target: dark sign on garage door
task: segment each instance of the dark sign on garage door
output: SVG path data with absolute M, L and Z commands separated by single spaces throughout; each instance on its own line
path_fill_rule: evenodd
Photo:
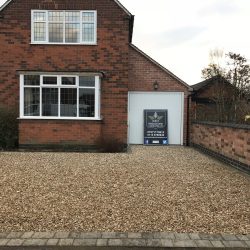
M 144 110 L 144 145 L 168 145 L 168 110 Z

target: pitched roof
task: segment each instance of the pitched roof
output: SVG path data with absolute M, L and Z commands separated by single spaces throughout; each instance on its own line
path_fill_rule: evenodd
M 132 14 L 117 0 L 113 0 L 127 15 L 132 16 Z M 11 1 L 12 3 L 12 0 L 8 0 L 0 7 L 0 11 L 2 11 Z
M 220 78 L 223 79 L 221 76 L 214 76 L 210 78 L 198 83 L 191 86 L 192 87 L 194 91 L 198 91 L 203 88 L 212 83 L 215 83 L 217 79 L 218 81 Z M 229 82 L 224 79 L 224 82 L 227 83 Z
M 148 60 L 150 61 L 158 67 L 168 74 L 176 80 L 182 84 L 186 87 L 191 91 L 193 90 L 191 86 L 190 86 L 185 82 L 178 77 L 170 71 L 160 64 L 153 59 L 137 47 L 135 45 L 131 44 L 130 43 L 131 48 L 132 48 L 138 52 L 142 55 Z

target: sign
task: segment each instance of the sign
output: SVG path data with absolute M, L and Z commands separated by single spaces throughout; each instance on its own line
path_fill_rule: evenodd
M 144 110 L 144 145 L 168 145 L 168 110 Z

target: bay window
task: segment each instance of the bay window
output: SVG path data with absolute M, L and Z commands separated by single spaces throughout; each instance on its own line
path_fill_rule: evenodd
M 96 11 L 69 11 L 55 10 L 51 11 L 43 10 L 31 10 L 31 31 L 32 43 L 43 44 L 83 44 L 92 45 L 96 44 L 97 38 L 97 16 Z
M 20 118 L 49 119 L 100 119 L 100 77 L 97 75 L 20 75 Z

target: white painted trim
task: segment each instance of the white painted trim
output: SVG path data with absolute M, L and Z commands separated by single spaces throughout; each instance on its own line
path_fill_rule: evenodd
M 45 117 L 33 116 L 35 117 L 31 116 L 21 116 L 17 119 L 24 120 L 71 120 L 82 121 L 80 120 L 85 121 L 100 121 L 103 119 L 101 118 L 94 118 L 96 117 L 90 118 L 85 118 L 69 117 Z
M 95 75 L 95 87 L 89 87 L 79 86 L 79 78 L 80 76 L 84 76 L 84 74 L 74 75 L 62 75 L 58 74 L 56 75 L 54 74 L 50 75 L 46 74 L 40 75 L 40 85 L 24 85 L 24 74 L 20 74 L 19 79 L 20 77 L 20 100 L 19 98 L 20 106 L 20 119 L 41 119 L 46 120 L 50 119 L 54 120 L 58 119 L 59 120 L 101 120 L 100 113 L 101 106 L 100 105 L 100 101 L 101 95 L 100 90 L 101 80 L 99 75 Z M 77 116 L 75 117 L 61 117 L 60 112 L 60 99 L 61 89 L 64 88 L 68 88 L 77 89 Z M 58 90 L 58 112 L 59 112 L 57 117 L 52 117 L 42 116 L 42 89 L 45 88 L 57 88 Z M 79 90 L 82 89 L 95 89 L 95 117 L 79 117 Z M 40 90 L 40 106 L 39 104 L 40 109 L 39 110 L 40 116 L 25 116 L 24 113 L 24 88 L 39 88 Z M 57 85 L 44 85 L 43 82 L 43 77 L 45 77 L 48 76 L 57 77 Z M 62 85 L 62 77 L 66 77 L 64 76 L 75 77 L 76 77 L 76 84 L 74 85 Z
M 79 20 L 80 28 L 80 41 L 76 43 L 69 43 L 65 42 L 66 37 L 65 36 L 65 23 L 66 25 L 65 16 L 64 14 L 64 21 L 59 23 L 63 23 L 63 41 L 62 43 L 54 42 L 49 42 L 49 18 L 48 14 L 50 10 L 42 10 L 34 9 L 32 10 L 31 11 L 31 43 L 29 44 L 36 45 L 45 45 L 43 44 L 50 45 L 97 45 L 97 10 L 73 10 L 71 11 L 78 12 L 79 12 L 80 16 L 80 22 Z M 34 17 L 34 13 L 36 13 L 37 12 L 45 12 L 46 14 L 46 20 L 44 21 L 46 28 L 45 41 L 35 41 L 34 38 L 34 22 L 35 24 Z M 82 25 L 84 22 L 82 18 L 82 13 L 94 13 L 94 40 L 91 42 L 87 42 L 83 40 Z M 63 11 L 64 13 L 72 10 L 52 10 L 55 11 Z M 71 22 L 66 22 L 69 23 Z M 85 22 L 88 23 L 90 22 Z
M 0 11 L 1 11 L 13 0 L 9 0 L 7 1 L 0 7 Z

